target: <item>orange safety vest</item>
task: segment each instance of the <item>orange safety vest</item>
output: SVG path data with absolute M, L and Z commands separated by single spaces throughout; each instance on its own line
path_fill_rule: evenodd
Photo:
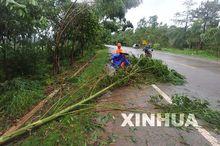
M 117 54 L 123 53 L 123 50 L 120 48 L 121 49 L 117 48 L 115 52 Z

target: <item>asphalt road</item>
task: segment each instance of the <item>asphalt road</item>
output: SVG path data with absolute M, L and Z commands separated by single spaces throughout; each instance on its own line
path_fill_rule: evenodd
M 208 101 L 213 108 L 220 109 L 220 62 L 209 61 L 207 60 L 189 56 L 172 54 L 171 53 L 167 53 L 156 51 L 154 51 L 153 56 L 153 58 L 163 60 L 163 62 L 169 66 L 169 68 L 175 69 L 178 72 L 185 76 L 186 78 L 187 83 L 182 86 L 176 86 L 168 84 L 164 84 L 158 85 L 161 89 L 171 96 L 175 94 L 181 94 L 190 96 L 191 98 L 195 98 L 204 99 Z M 138 57 L 142 54 L 143 54 L 143 51 L 139 49 L 135 49 L 127 47 L 123 47 L 124 51 L 130 54 L 132 54 Z M 112 51 L 117 47 L 113 46 L 107 46 L 110 48 L 110 52 L 114 52 Z

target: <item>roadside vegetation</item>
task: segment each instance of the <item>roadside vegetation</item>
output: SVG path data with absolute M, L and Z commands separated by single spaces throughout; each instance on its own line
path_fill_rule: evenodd
M 20 77 L 9 80 L 1 84 L 0 87 L 1 92 L 0 95 L 0 106 L 1 104 L 0 113 L 1 117 L 0 119 L 0 123 L 1 131 L 5 131 L 8 128 L 20 118 L 23 116 L 35 106 L 42 100 L 46 98 L 53 90 L 60 88 L 65 83 L 63 80 L 68 77 L 73 75 L 74 72 L 89 60 L 93 60 L 91 59 L 96 55 L 95 51 L 85 51 L 86 55 L 75 61 L 75 66 L 77 66 L 73 68 L 67 67 L 63 73 L 58 75 L 52 76 L 45 76 L 42 78 L 37 76 L 37 75 L 31 77 Z M 103 63 L 106 63 L 106 61 L 102 59 Z M 102 63 L 100 63 L 100 66 L 103 67 Z
M 41 112 L 47 114 L 40 114 L 37 121 L 35 118 L 33 125 L 43 126 L 35 131 L 34 128 L 39 126 L 30 126 L 31 122 L 17 132 L 21 133 L 29 131 L 33 129 L 32 134 L 19 143 L 15 143 L 12 145 L 29 145 L 30 143 L 33 145 L 54 145 L 58 144 L 65 145 L 74 144 L 78 145 L 95 143 L 91 138 L 103 128 L 95 121 L 100 115 L 94 111 L 98 108 L 100 110 L 113 109 L 111 110 L 123 108 L 119 106 L 104 104 L 106 105 L 99 105 L 96 101 L 100 96 L 117 87 L 128 85 L 147 84 L 147 85 L 158 82 L 170 82 L 174 84 L 180 84 L 184 83 L 184 77 L 172 70 L 171 70 L 159 60 L 154 60 L 144 57 L 139 58 L 131 57 L 132 66 L 128 67 L 126 70 L 120 69 L 113 76 L 108 74 L 104 68 L 108 61 L 108 56 L 107 49 L 97 51 L 95 58 L 91 63 L 79 76 L 71 77 L 65 81 L 69 89 L 65 89 L 60 99 L 51 102 L 51 108 Z M 16 135 L 17 130 L 13 133 Z M 123 110 L 127 110 L 125 106 Z M 7 137 L 3 137 L 2 141 Z M 96 135 L 97 137 L 102 135 Z M 101 142 L 106 142 L 102 140 Z
M 22 141 L 18 143 L 14 143 L 13 145 L 49 145 L 83 145 L 86 143 L 91 143 L 92 135 L 97 131 L 102 130 L 98 123 L 94 121 L 98 116 L 98 114 L 94 112 L 95 107 L 95 103 L 92 103 L 75 109 L 75 111 L 66 113 L 63 117 L 46 124 L 35 131 L 29 136 Z M 38 119 L 42 119 L 58 112 L 69 106 L 77 103 L 85 98 L 91 94 L 91 90 L 94 85 L 94 82 L 102 76 L 105 66 L 108 61 L 108 49 L 102 49 L 96 51 L 94 60 L 90 63 L 88 67 L 87 66 L 79 76 L 71 77 L 67 78 L 65 82 L 68 86 L 63 92 L 60 98 L 50 101 L 51 108 L 47 108 L 42 111 L 44 113 L 39 115 L 41 117 Z M 79 61 L 80 63 L 83 59 Z
M 141 71 L 137 76 L 136 81 L 143 81 L 145 84 L 147 79 L 148 82 L 149 80 L 148 84 L 151 84 L 157 82 L 171 83 L 175 85 L 183 85 L 185 82 L 185 77 L 174 70 L 168 68 L 168 66 L 164 64 L 161 60 L 151 59 L 148 58 L 144 56 L 143 56 L 139 59 L 138 59 L 134 57 L 130 58 L 132 62 L 132 64 L 137 64 Z
M 218 1 L 214 0 L 201 2 L 197 8 L 195 8 L 195 3 L 191 0 L 185 0 L 183 4 L 185 6 L 185 10 L 182 12 L 177 12 L 174 17 L 173 21 L 176 25 L 169 26 L 162 22 L 158 22 L 158 17 L 155 15 L 148 18 L 144 18 L 140 20 L 136 29 L 128 29 L 125 31 L 122 30 L 115 33 L 110 41 L 113 44 L 119 40 L 123 45 L 128 46 L 133 46 L 133 44 L 140 44 L 143 48 L 143 42 L 150 42 L 154 45 L 152 47 L 157 50 L 167 50 L 170 52 L 179 53 L 188 55 L 191 54 L 195 54 L 196 56 L 214 59 L 220 58 L 220 36 L 219 19 L 220 5 Z M 162 49 L 164 48 L 176 48 L 174 49 Z
M 39 81 L 33 81 L 25 79 L 19 78 L 15 78 L 14 80 L 8 81 L 1 85 L 0 90 L 0 124 L 0 131 L 2 131 L 10 127 L 13 122 L 18 118 L 22 116 L 28 111 L 29 111 L 31 107 L 37 103 L 45 97 L 44 93 L 43 84 Z
M 92 85 L 99 73 L 108 58 L 105 51 L 97 54 L 97 50 L 103 50 L 103 45 L 111 35 L 111 31 L 105 26 L 110 21 L 117 21 L 123 28 L 132 27 L 128 21 L 124 17 L 127 10 L 131 8 L 139 5 L 142 1 L 122 0 L 106 1 L 96 0 L 92 3 L 77 1 L 65 0 L 67 1 L 55 0 L 44 1 L 30 0 L 31 1 L 22 0 L 18 1 L 14 0 L 1 0 L 0 5 L 1 16 L 0 21 L 0 99 L 0 136 L 7 129 L 18 121 L 21 117 L 27 113 L 38 103 L 47 97 L 50 93 L 59 88 L 62 89 L 57 96 L 48 103 L 45 108 L 34 116 L 33 121 L 43 117 L 43 112 L 45 115 L 53 113 L 57 108 L 49 110 L 53 105 L 62 108 L 67 105 L 62 105 L 59 101 L 61 97 L 73 94 L 70 90 L 80 88 L 80 91 L 75 91 L 78 97 L 82 98 L 88 94 L 88 88 L 81 89 L 82 84 L 87 82 Z M 87 62 L 93 57 L 97 59 L 94 64 L 78 78 L 72 76 Z M 75 134 L 79 136 L 81 132 L 77 131 Z M 64 102 L 70 104 L 72 100 Z M 93 83 L 89 82 L 93 77 Z M 94 55 L 99 54 L 98 57 Z M 85 125 L 79 125 L 79 127 Z
M 177 54 L 181 54 L 186 55 L 193 56 L 201 58 L 209 59 L 210 60 L 219 61 L 220 59 L 220 57 L 216 57 L 219 56 L 220 56 L 220 55 L 214 56 L 216 55 L 212 55 L 214 54 L 210 52 L 205 50 L 191 49 L 183 49 L 167 48 L 161 48 L 160 51 L 168 52 Z

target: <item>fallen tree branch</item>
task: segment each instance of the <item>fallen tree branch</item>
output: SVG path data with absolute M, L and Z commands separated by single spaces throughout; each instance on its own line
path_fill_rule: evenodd
M 138 69 L 134 69 L 133 72 L 132 72 L 125 77 L 120 80 L 117 81 L 113 83 L 107 87 L 103 89 L 89 97 L 81 101 L 66 108 L 57 113 L 54 114 L 48 117 L 37 121 L 17 130 L 7 134 L 0 137 L 0 144 L 2 144 L 10 140 L 27 132 L 31 130 L 49 122 L 62 116 L 66 113 L 70 112 L 84 104 L 103 94 L 107 91 L 109 90 L 126 79 L 130 77 L 135 74 Z
M 55 96 L 60 90 L 61 89 L 56 89 L 58 90 L 53 91 L 47 98 L 43 100 L 35 106 L 32 110 L 19 120 L 19 122 L 17 123 L 9 129 L 3 134 L 3 136 L 8 135 L 8 134 L 13 132 L 17 130 L 18 129 L 23 125 L 40 109 L 47 103 L 49 99 Z
M 79 69 L 78 68 L 77 72 L 74 73 L 73 76 L 70 77 L 72 78 L 76 76 L 85 68 L 90 64 L 88 63 L 90 63 L 95 59 L 96 55 L 93 57 L 93 58 L 86 63 Z
M 16 131 L 18 129 L 23 125 L 38 111 L 47 103 L 49 99 L 55 96 L 60 90 L 61 89 L 56 89 L 58 90 L 55 90 L 45 99 L 40 102 L 29 112 L 23 117 L 20 119 L 18 123 L 17 123 L 6 131 L 3 135 L 3 136 L 7 135 L 12 132 Z M 95 59 L 96 55 L 93 58 L 86 63 L 76 72 L 75 72 L 73 76 L 71 76 L 71 78 L 77 76 L 82 70 L 86 68 L 89 64 L 90 63 Z

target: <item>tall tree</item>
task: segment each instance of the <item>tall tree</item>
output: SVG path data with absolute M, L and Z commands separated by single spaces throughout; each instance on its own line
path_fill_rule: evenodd
M 192 20 L 192 8 L 196 3 L 192 1 L 194 0 L 185 0 L 183 4 L 186 8 L 186 10 L 182 12 L 177 12 L 175 15 L 175 17 L 174 22 L 181 25 L 184 25 L 185 31 L 186 32 L 188 28 L 190 23 Z
M 138 28 L 146 28 L 148 23 L 146 19 L 147 18 L 143 18 L 139 20 L 141 21 L 138 22 Z
M 150 16 L 148 22 L 147 22 L 149 27 L 156 28 L 157 27 L 159 23 L 157 22 L 158 20 L 158 16 L 156 15 L 152 16 Z
M 208 26 L 209 27 L 217 27 L 219 23 L 219 18 L 220 18 L 219 14 L 220 10 L 220 4 L 215 0 L 216 1 L 212 1 L 202 2 L 201 5 L 197 9 L 193 11 L 193 18 L 197 20 L 202 20 L 203 24 L 203 33 L 205 33 Z
M 95 0 L 96 5 L 98 12 L 102 18 L 109 19 L 113 19 L 117 18 L 122 19 L 124 18 L 126 13 L 128 9 L 135 7 L 136 7 L 143 1 L 141 0 Z

